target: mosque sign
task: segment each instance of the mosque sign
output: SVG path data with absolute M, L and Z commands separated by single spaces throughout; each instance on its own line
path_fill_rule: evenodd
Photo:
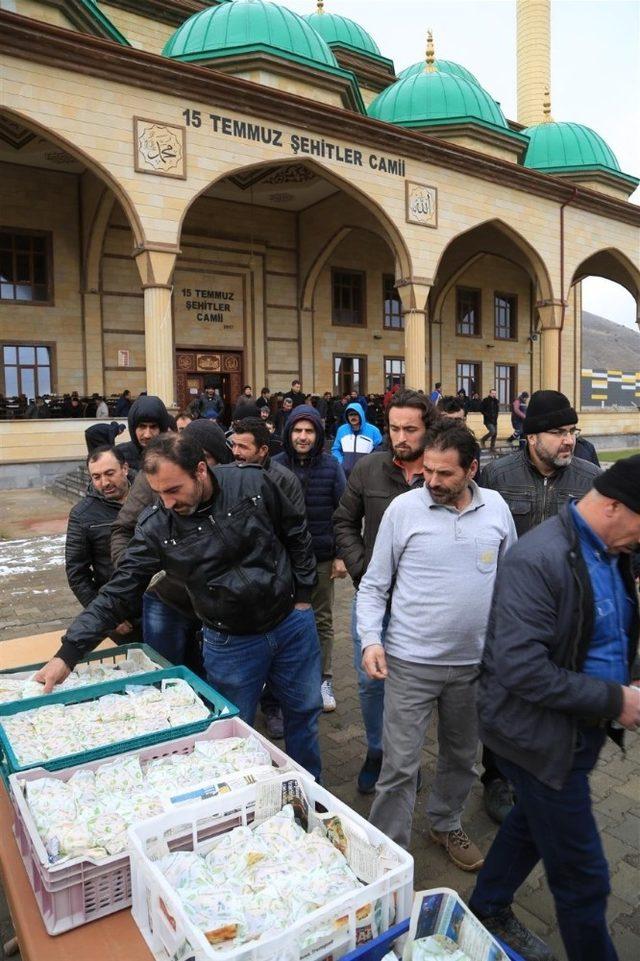
M 406 222 L 437 229 L 437 187 L 406 181 Z
M 366 151 L 358 149 L 354 146 L 345 146 L 324 137 L 314 137 L 305 132 L 295 130 L 288 133 L 280 128 L 231 117 L 216 113 L 205 113 L 188 108 L 181 112 L 187 126 L 207 130 L 214 134 L 257 143 L 298 156 L 307 156 L 321 160 L 327 160 L 352 167 L 366 168 L 380 173 L 404 177 L 406 172 L 405 160 L 397 156 Z
M 180 179 L 186 179 L 185 127 L 134 117 L 134 167 L 136 172 L 152 174 Z
M 244 324 L 245 302 L 244 279 L 242 275 L 222 272 L 210 272 L 206 270 L 177 269 L 174 280 L 174 311 L 176 340 L 182 344 L 191 346 L 242 347 L 244 339 Z

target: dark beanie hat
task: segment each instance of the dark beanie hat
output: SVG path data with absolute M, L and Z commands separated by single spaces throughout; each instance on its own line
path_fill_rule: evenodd
M 197 419 L 186 426 L 183 433 L 198 442 L 204 450 L 214 458 L 218 464 L 229 464 L 233 459 L 232 453 L 227 445 L 224 432 L 215 422 L 209 419 Z
M 635 513 L 640 514 L 640 454 L 617 461 L 608 469 L 596 477 L 593 486 L 598 492 L 607 497 L 619 501 Z
M 549 390 L 539 390 L 532 394 L 528 405 L 522 429 L 525 435 L 537 433 L 578 423 L 578 417 L 576 412 L 571 406 L 569 399 L 559 391 Z

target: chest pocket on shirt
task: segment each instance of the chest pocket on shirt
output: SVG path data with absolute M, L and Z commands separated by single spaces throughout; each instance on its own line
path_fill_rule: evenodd
M 478 570 L 483 573 L 493 573 L 496 569 L 498 556 L 499 546 L 498 542 L 480 538 L 476 538 L 476 562 Z

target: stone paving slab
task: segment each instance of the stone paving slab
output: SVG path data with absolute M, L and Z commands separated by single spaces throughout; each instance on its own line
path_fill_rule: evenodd
M 63 548 L 61 538 L 54 553 L 59 562 L 39 569 L 37 552 L 52 561 L 51 546 L 60 535 L 69 505 L 38 491 L 10 492 L 9 509 L 4 500 L 0 509 L 0 571 L 7 556 L 18 566 L 14 540 L 33 536 L 29 549 L 33 571 L 0 577 L 0 666 L 3 639 L 49 630 L 63 629 L 80 608 L 67 587 L 62 560 Z M 630 735 L 625 756 L 612 744 L 606 744 L 592 780 L 595 813 L 600 825 L 604 847 L 610 864 L 612 893 L 609 903 L 609 916 L 620 961 L 638 961 L 640 951 L 640 736 Z M 326 787 L 367 818 L 372 799 L 359 796 L 354 782 L 367 747 L 360 718 L 350 633 L 350 608 L 353 592 L 349 581 L 336 583 L 334 679 L 338 710 L 321 718 L 321 742 Z M 423 774 L 425 786 L 417 801 L 411 850 L 415 860 L 415 888 L 450 886 L 467 900 L 474 886 L 474 876 L 465 874 L 449 862 L 443 850 L 429 839 L 426 798 L 437 755 L 434 718 L 423 751 Z M 566 961 L 542 867 L 538 866 L 518 893 L 516 903 L 520 918 L 548 942 L 560 961 Z M 489 847 L 496 828 L 484 812 L 479 782 L 471 791 L 464 818 L 465 827 L 484 851 Z M 0 937 L 7 938 L 9 930 L 6 905 L 0 896 Z M 42 523 L 51 521 L 50 533 L 35 533 L 32 522 L 35 517 Z M 7 512 L 12 513 L 11 528 L 7 539 Z

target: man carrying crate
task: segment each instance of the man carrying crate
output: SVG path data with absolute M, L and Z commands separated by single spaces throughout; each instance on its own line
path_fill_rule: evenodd
M 65 678 L 78 661 L 120 622 L 139 613 L 142 597 L 151 579 L 163 571 L 184 583 L 196 613 L 202 621 L 208 681 L 239 708 L 241 717 L 252 724 L 260 694 L 267 679 L 283 708 L 286 752 L 318 779 L 321 771 L 317 729 L 321 703 L 320 647 L 310 600 L 316 577 L 314 554 L 305 518 L 259 466 L 235 464 L 208 468 L 202 448 L 188 433 L 159 436 L 145 448 L 142 467 L 160 502 L 141 514 L 135 534 L 114 575 L 95 600 L 71 624 L 56 655 L 36 676 L 48 692 Z

